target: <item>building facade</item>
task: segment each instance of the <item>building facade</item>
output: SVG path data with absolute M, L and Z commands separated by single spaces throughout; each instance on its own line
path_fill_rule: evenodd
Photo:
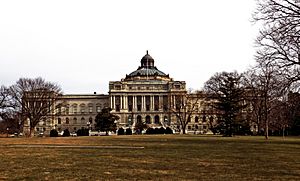
M 167 74 L 157 68 L 154 60 L 147 51 L 146 55 L 142 57 L 139 67 L 119 81 L 109 81 L 109 94 L 85 94 L 63 95 L 56 100 L 56 105 L 65 105 L 61 107 L 57 107 L 51 116 L 37 125 L 35 131 L 40 133 L 49 134 L 51 129 L 55 129 L 59 131 L 67 129 L 72 133 L 81 128 L 85 128 L 94 129 L 94 120 L 96 115 L 105 107 L 111 107 L 112 113 L 118 115 L 120 118 L 117 123 L 118 127 L 133 129 L 137 122 L 141 122 L 146 123 L 148 127 L 169 127 L 176 131 L 180 130 L 180 126 L 178 123 L 178 119 L 175 114 L 178 101 L 182 101 L 183 96 L 191 93 L 187 93 L 186 85 L 185 81 L 176 81 Z M 194 102 L 196 109 L 189 118 L 189 122 L 186 128 L 188 132 L 199 133 L 206 133 L 209 129 L 209 124 L 213 122 L 217 119 L 217 115 L 211 106 L 213 99 L 207 99 L 201 92 L 197 92 L 190 103 Z M 25 123 L 24 128 L 26 131 L 26 124 Z

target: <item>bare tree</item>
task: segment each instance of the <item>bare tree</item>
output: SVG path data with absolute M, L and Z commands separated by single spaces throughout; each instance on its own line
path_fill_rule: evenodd
M 272 112 L 278 105 L 278 101 L 282 101 L 285 94 L 286 87 L 288 87 L 285 79 L 281 73 L 273 62 L 266 62 L 263 57 L 257 55 L 257 65 L 247 72 L 244 77 L 244 86 L 247 87 L 247 100 L 250 104 L 252 108 L 252 112 L 254 115 L 255 122 L 258 124 L 259 128 L 264 127 L 265 138 L 268 139 L 269 135 L 269 128 L 270 122 L 273 118 Z
M 254 20 L 258 22 L 262 22 L 264 27 L 261 31 L 257 39 L 257 44 L 258 48 L 257 55 L 263 60 L 267 63 L 271 63 L 277 67 L 281 72 L 288 80 L 290 85 L 291 84 L 300 80 L 300 0 L 257 0 L 257 10 L 254 15 Z
M 9 93 L 12 97 L 17 106 L 16 108 L 21 110 L 22 115 L 23 119 L 22 121 L 29 120 L 29 136 L 33 136 L 33 131 L 35 127 L 41 120 L 46 119 L 49 114 L 53 113 L 55 108 L 54 104 L 56 99 L 61 95 L 61 88 L 57 85 L 53 83 L 48 82 L 41 78 L 29 79 L 31 78 L 20 78 L 16 83 L 9 88 Z
M 190 90 L 188 93 L 184 92 L 184 93 L 177 94 L 175 97 L 175 108 L 174 105 L 171 109 L 172 113 L 176 116 L 178 125 L 180 126 L 181 132 L 182 134 L 186 134 L 186 128 L 188 124 L 191 120 L 192 115 L 198 113 L 198 107 L 199 101 L 202 96 L 202 93 L 198 91 L 197 91 L 193 93 Z
M 8 90 L 9 89 L 4 86 L 1 86 L 0 89 L 0 117 L 1 119 L 5 119 L 9 117 L 13 114 L 12 113 L 15 107 L 15 104 L 11 98 L 11 97 Z

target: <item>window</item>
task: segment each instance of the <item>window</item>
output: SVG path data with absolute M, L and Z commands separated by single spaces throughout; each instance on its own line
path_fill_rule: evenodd
M 157 111 L 159 110 L 159 96 L 154 96 L 154 110 Z
M 80 104 L 80 110 L 81 114 L 84 114 L 85 112 L 85 104 Z
M 85 124 L 85 118 L 83 116 L 81 119 L 81 123 L 84 124 Z
M 68 115 L 69 113 L 69 107 L 68 105 L 65 109 L 66 114 Z
M 93 111 L 93 107 L 91 106 L 89 106 L 89 113 L 92 113 Z
M 195 118 L 195 123 L 198 123 L 199 121 L 199 119 L 197 115 Z
M 155 119 L 154 123 L 157 124 L 159 124 L 160 123 L 159 118 L 159 116 L 157 114 L 154 119 Z
M 91 116 L 89 119 L 90 124 L 94 123 L 93 122 L 93 118 Z
M 146 111 L 150 111 L 150 96 L 145 96 L 146 104 Z
M 167 96 L 163 96 L 163 107 L 164 111 L 168 111 L 168 97 Z
M 203 119 L 203 120 L 201 121 L 206 122 L 206 116 L 204 114 Z
M 128 96 L 128 111 L 132 112 L 133 106 L 133 97 L 132 96 Z
M 207 126 L 205 125 L 203 125 L 203 129 L 207 129 Z
M 57 112 L 60 116 L 61 112 L 61 107 L 59 106 L 57 110 Z
M 69 118 L 66 118 L 66 124 L 69 124 Z
M 116 112 L 119 112 L 120 110 L 120 105 L 121 101 L 120 98 L 121 100 L 120 96 L 115 96 L 115 108 Z
M 73 106 L 73 114 L 77 114 L 77 105 L 75 103 Z
M 151 124 L 151 118 L 148 114 L 146 117 L 146 124 Z
M 58 124 L 61 124 L 61 118 L 58 118 Z
M 121 85 L 115 85 L 115 89 L 117 90 L 121 90 Z
M 141 111 L 142 103 L 142 96 L 137 96 L 137 107 L 138 111 Z
M 98 106 L 96 108 L 97 113 L 100 113 L 101 112 L 101 108 L 102 107 Z

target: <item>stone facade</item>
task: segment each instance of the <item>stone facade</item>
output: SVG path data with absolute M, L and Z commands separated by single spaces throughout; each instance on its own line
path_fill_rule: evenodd
M 86 128 L 93 129 L 95 124 L 94 119 L 98 112 L 105 107 L 111 107 L 113 113 L 119 116 L 118 127 L 128 128 L 133 128 L 137 121 L 141 121 L 145 123 L 150 127 L 169 127 L 175 130 L 179 130 L 178 120 L 174 112 L 176 105 L 177 98 L 187 94 L 186 85 L 185 81 L 176 81 L 169 77 L 169 75 L 157 69 L 154 64 L 154 59 L 149 55 L 147 50 L 147 54 L 141 59 L 141 64 L 138 69 L 127 75 L 119 81 L 109 81 L 109 95 L 99 94 L 91 94 L 63 95 L 56 101 L 57 105 L 62 104 L 65 106 L 56 108 L 52 115 L 48 119 L 41 122 L 36 127 L 36 132 L 42 132 L 48 135 L 51 129 L 56 129 L 59 131 L 66 129 L 70 129 L 70 132 L 74 132 L 82 127 Z M 196 101 L 196 109 L 190 118 L 190 121 L 187 127 L 187 132 L 200 133 L 208 132 L 209 124 L 215 121 L 218 117 L 216 113 L 212 108 L 211 103 L 214 99 L 207 100 L 201 92 L 198 92 L 193 100 Z M 26 130 L 26 123 L 24 127 Z

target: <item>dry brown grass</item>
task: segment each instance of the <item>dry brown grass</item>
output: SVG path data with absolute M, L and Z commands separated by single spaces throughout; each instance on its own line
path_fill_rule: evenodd
M 272 138 L 267 142 L 261 137 L 239 137 L 229 138 L 215 137 L 168 135 L 162 135 L 160 136 L 121 136 L 50 138 L 0 138 L 0 149 L 1 153 L 0 158 L 1 162 L 0 167 L 0 180 L 300 180 L 300 138 Z M 39 145 L 39 147 L 17 147 L 17 145 Z M 50 145 L 63 145 L 72 147 L 46 147 Z M 131 149 L 128 147 L 144 147 L 144 149 Z M 118 148 L 108 147 L 97 147 L 100 146 L 118 146 Z M 78 145 L 83 146 L 79 148 L 73 147 Z M 86 146 L 98 146 L 96 147 L 83 147 Z M 40 145 L 45 145 L 45 147 L 40 147 Z

